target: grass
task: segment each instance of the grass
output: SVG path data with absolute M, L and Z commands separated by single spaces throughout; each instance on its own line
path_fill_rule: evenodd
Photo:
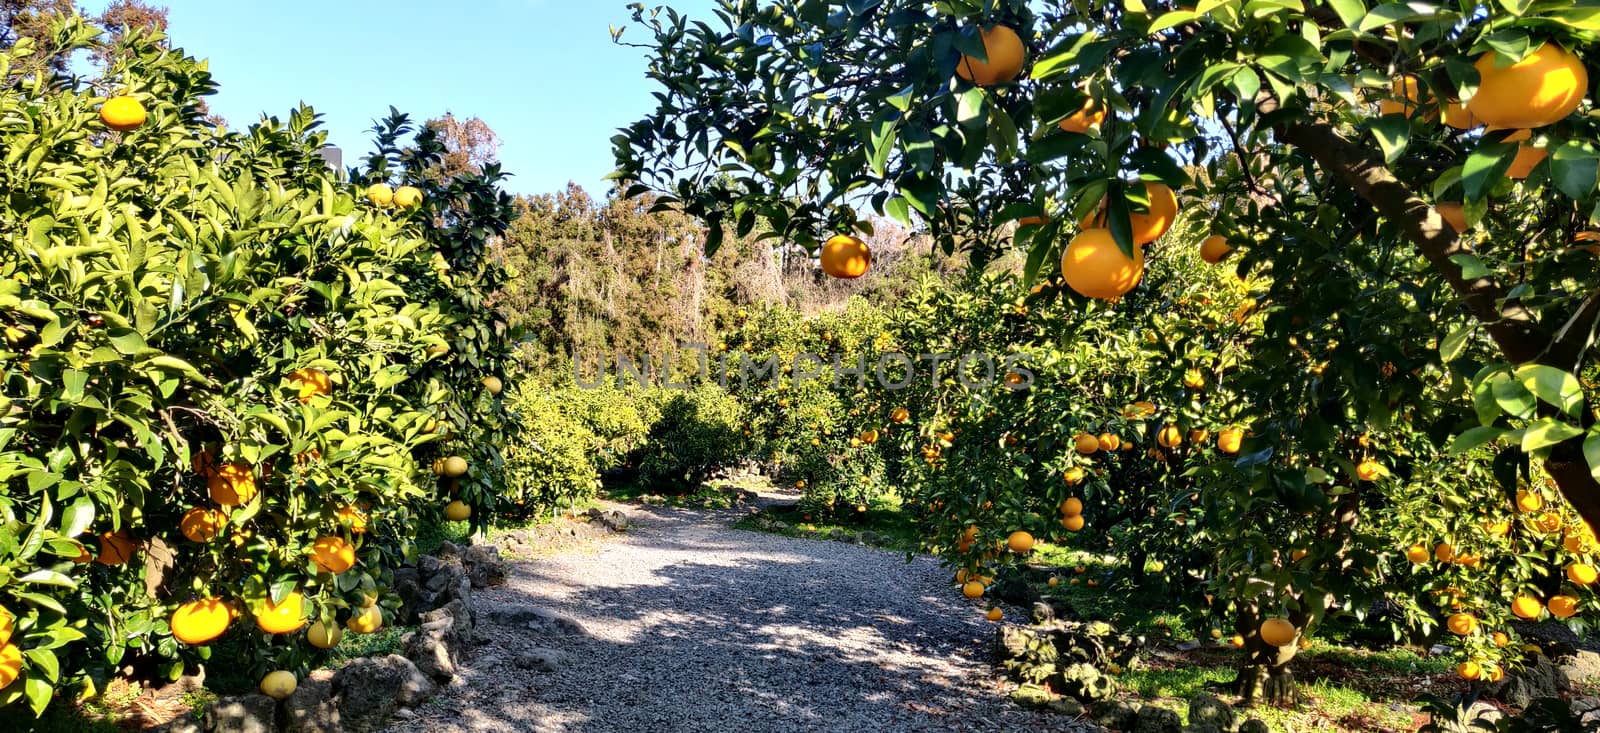
M 796 537 L 826 539 L 836 531 L 852 537 L 863 531 L 874 533 L 882 539 L 877 545 L 908 552 L 919 552 L 922 539 L 921 529 L 904 509 L 901 497 L 891 492 L 874 499 L 865 512 L 854 512 L 841 516 L 827 516 L 809 513 L 796 506 L 771 507 L 756 515 L 742 519 L 734 525 L 742 529 L 771 532 Z
M 613 501 L 639 503 L 680 508 L 699 508 L 726 509 L 737 505 L 740 493 L 745 488 L 735 482 L 725 481 L 706 483 L 690 491 L 676 490 L 665 490 L 636 481 L 608 486 L 603 491 L 605 498 Z
M 345 633 L 338 645 L 332 649 L 332 653 L 322 666 L 331 669 L 338 669 L 359 658 L 403 653 L 402 637 L 406 634 L 415 631 L 417 627 L 401 626 L 385 626 L 374 633 L 368 634 Z

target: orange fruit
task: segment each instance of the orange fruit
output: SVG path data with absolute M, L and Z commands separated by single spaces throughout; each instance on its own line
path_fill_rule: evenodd
M 1509 638 L 1506 633 L 1497 631 L 1492 634 L 1491 638 L 1496 647 L 1505 647 L 1509 642 Z
M 1202 389 L 1206 383 L 1203 374 L 1197 369 L 1187 369 L 1183 378 L 1183 383 L 1186 388 L 1195 390 Z
M 471 516 L 472 510 L 470 506 L 459 500 L 454 500 L 445 506 L 444 512 L 446 519 L 450 521 L 465 521 Z
M 1245 644 L 1245 638 L 1236 634 L 1229 639 L 1229 643 L 1236 648 L 1242 648 Z
M 284 670 L 277 670 L 269 673 L 260 681 L 259 688 L 262 694 L 277 700 L 283 700 L 292 695 L 297 686 L 297 679 L 292 672 Z
M 1588 89 L 1588 75 L 1583 63 L 1573 54 L 1555 43 L 1548 42 L 1517 62 L 1504 66 L 1498 64 L 1494 53 L 1484 53 L 1474 63 L 1480 77 L 1479 89 L 1466 104 L 1467 110 L 1476 118 L 1493 127 L 1523 129 L 1540 128 L 1564 119 L 1577 109 Z
M 1409 116 L 1419 108 L 1419 87 L 1417 79 L 1410 75 L 1406 75 L 1392 82 L 1391 89 L 1391 96 L 1382 100 L 1379 106 L 1379 115 L 1386 115 L 1396 114 Z
M 458 456 L 451 456 L 444 459 L 442 466 L 443 476 L 451 478 L 456 478 L 466 474 L 468 470 L 469 465 L 465 458 Z
M 1085 473 L 1083 469 L 1079 467 L 1074 467 L 1067 469 L 1064 473 L 1064 480 L 1069 485 L 1074 485 L 1082 482 L 1085 477 Z
M 1413 545 L 1406 551 L 1406 556 L 1409 561 L 1415 564 L 1423 564 L 1429 561 L 1430 554 L 1424 546 L 1420 545 Z
M 1120 297 L 1133 289 L 1143 279 L 1144 255 L 1142 249 L 1134 247 L 1135 256 L 1131 258 L 1119 249 L 1108 229 L 1092 228 L 1081 233 L 1068 244 L 1062 258 L 1061 267 L 1068 286 L 1076 292 L 1086 297 L 1104 299 Z
M 281 602 L 275 604 L 268 598 L 259 603 L 254 615 L 257 625 L 261 630 L 270 634 L 285 634 L 294 632 L 305 626 L 306 621 L 303 595 L 298 591 L 292 591 L 283 598 Z
M 1566 571 L 1566 575 L 1569 580 L 1576 585 L 1585 586 L 1593 584 L 1598 579 L 1600 579 L 1600 573 L 1591 565 L 1584 563 L 1575 563 L 1567 567 Z
M 392 205 L 394 201 L 394 192 L 392 188 L 386 184 L 380 183 L 376 183 L 371 185 L 366 189 L 365 194 L 368 201 L 375 206 L 382 208 L 386 208 Z
M 999 608 L 991 608 L 985 613 L 987 620 L 994 622 L 998 622 L 1002 620 L 1003 614 L 1002 610 Z
M 337 625 L 327 624 L 321 621 L 317 621 L 310 626 L 306 634 L 307 640 L 311 645 L 320 649 L 328 649 L 337 645 L 342 638 L 343 632 Z
M 180 531 L 189 540 L 199 543 L 207 543 L 213 540 L 227 521 L 227 516 L 219 510 L 196 507 L 187 511 L 180 519 Z
M 1545 512 L 1536 520 L 1536 524 L 1541 531 L 1548 533 L 1557 531 L 1561 528 L 1562 522 L 1558 514 L 1551 512 Z
M 1076 452 L 1082 455 L 1090 455 L 1100 450 L 1101 446 L 1099 441 L 1095 436 L 1085 433 L 1080 433 L 1075 436 L 1074 445 Z
M 403 209 L 409 209 L 414 208 L 420 205 L 423 199 L 423 193 L 417 188 L 410 186 L 403 186 L 396 190 L 393 196 L 393 201 L 396 206 Z
M 1291 552 L 1290 556 L 1291 562 L 1298 562 L 1308 556 L 1308 551 L 1303 549 L 1296 549 Z
M 246 464 L 237 462 L 223 465 L 215 469 L 207 478 L 210 498 L 218 504 L 227 507 L 239 506 L 250 502 L 257 494 L 255 477 L 250 467 Z
M 978 530 L 976 526 L 968 526 L 963 532 L 961 539 L 958 542 L 958 549 L 963 552 L 969 551 L 976 541 Z
M 875 444 L 879 438 L 879 433 L 875 428 L 862 433 L 860 437 L 861 442 L 868 444 Z
M 983 60 L 963 54 L 956 70 L 960 77 L 979 86 L 992 86 L 1014 80 L 1020 73 L 1026 61 L 1026 49 L 1019 35 L 1013 29 L 1003 25 L 998 25 L 987 29 L 979 29 L 987 60 Z
M 1456 202 L 1442 202 L 1435 204 L 1434 209 L 1455 232 L 1460 233 L 1467 231 L 1469 227 L 1463 205 Z
M 1121 445 L 1120 437 L 1114 434 L 1108 433 L 1102 433 L 1097 439 L 1101 448 L 1107 451 L 1115 451 L 1119 449 Z
M 865 243 L 856 237 L 840 234 L 832 237 L 826 241 L 821 250 L 820 259 L 821 267 L 825 274 L 838 279 L 855 279 L 865 274 L 870 267 L 871 261 L 870 251 Z
M 315 368 L 304 368 L 293 371 L 289 379 L 290 383 L 297 385 L 298 399 L 303 403 L 308 403 L 313 396 L 330 394 L 331 388 L 331 382 L 328 376 L 323 370 Z
M 352 632 L 360 634 L 371 634 L 382 628 L 383 620 L 381 609 L 376 604 L 366 606 L 349 618 L 346 623 L 346 627 Z
M 131 558 L 135 548 L 135 544 L 132 538 L 124 531 L 117 532 L 104 532 L 99 536 L 100 544 L 100 550 L 95 559 L 96 563 L 109 566 L 125 565 Z
M 13 635 L 15 622 L 14 616 L 7 610 L 0 606 L 0 646 L 9 643 Z
M 1485 522 L 1483 526 L 1486 532 L 1492 536 L 1504 536 L 1510 532 L 1510 523 L 1502 520 L 1497 522 Z
M 1524 489 L 1517 492 L 1516 499 L 1516 505 L 1518 509 L 1524 512 L 1531 512 L 1538 511 L 1543 505 L 1543 500 L 1541 495 L 1535 492 L 1529 491 Z
M 233 617 L 229 607 L 219 598 L 212 597 L 181 604 L 173 613 L 169 622 L 169 627 L 174 638 L 183 643 L 193 645 L 205 644 L 221 635 L 226 629 Z
M 1209 431 L 1203 428 L 1196 428 L 1189 431 L 1187 437 L 1188 442 L 1195 444 L 1202 444 L 1208 441 L 1210 436 Z
M 1454 559 L 1456 552 L 1454 546 L 1447 542 L 1443 542 L 1436 545 L 1434 549 L 1434 555 L 1437 560 L 1441 562 L 1450 562 Z
M 1107 112 L 1105 107 L 1097 102 L 1092 96 L 1086 99 L 1082 108 L 1059 123 L 1059 128 L 1067 132 L 1085 134 L 1089 133 L 1091 129 L 1099 125 L 1105 120 Z
M 498 395 L 503 391 L 504 383 L 498 376 L 490 375 L 482 378 L 480 382 L 491 395 Z
M 329 535 L 319 538 L 313 543 L 310 555 L 313 562 L 323 571 L 337 575 L 350 569 L 356 562 L 355 547 L 341 537 Z
M 1548 153 L 1545 149 L 1524 144 L 1519 144 L 1518 151 L 1506 174 L 1511 180 L 1521 180 L 1527 178 L 1539 163 L 1547 157 Z
M 1203 240 L 1200 246 L 1200 256 L 1203 261 L 1209 264 L 1218 264 L 1232 249 L 1224 236 L 1214 235 Z
M 1083 509 L 1083 504 L 1081 500 L 1076 497 L 1069 497 L 1060 504 L 1059 509 L 1060 513 L 1064 516 L 1076 516 L 1081 514 Z
M 1497 666 L 1489 666 L 1484 673 L 1484 679 L 1490 683 L 1494 683 L 1498 682 L 1504 678 L 1504 673 L 1503 669 Z
M 1075 515 L 1070 515 L 1063 517 L 1060 523 L 1067 531 L 1076 532 L 1082 530 L 1085 526 L 1087 520 L 1080 514 Z
M 1034 544 L 1034 539 L 1028 532 L 1022 531 L 1017 531 L 1008 536 L 1007 542 L 1007 546 L 1013 553 L 1024 554 L 1030 552 Z
M 909 418 L 909 411 L 903 407 L 897 407 L 892 410 L 890 416 L 891 422 L 898 423 L 905 423 Z
M 1512 613 L 1519 618 L 1526 619 L 1536 619 L 1543 613 L 1544 605 L 1537 598 L 1525 595 L 1520 595 L 1515 597 L 1511 605 Z
M 123 95 L 110 98 L 100 108 L 99 115 L 102 122 L 110 129 L 123 132 L 131 131 L 143 125 L 147 118 L 147 111 L 141 102 L 131 96 Z
M 1478 627 L 1478 622 L 1475 616 L 1467 613 L 1462 613 L 1458 612 L 1447 617 L 1446 627 L 1450 632 L 1460 636 L 1464 636 L 1471 635 Z
M 1166 448 L 1175 448 L 1181 445 L 1183 441 L 1183 436 L 1179 428 L 1175 425 L 1168 424 L 1159 431 L 1157 438 L 1158 444 Z
M 1240 449 L 1244 432 L 1241 428 L 1233 427 L 1229 427 L 1219 431 L 1217 442 L 1218 449 L 1222 452 L 1228 454 L 1237 454 Z
M 1368 459 L 1358 464 L 1356 472 L 1358 478 L 1362 481 L 1374 481 L 1383 476 L 1386 472 L 1383 466 L 1374 460 Z
M 1260 625 L 1259 634 L 1260 638 L 1268 645 L 1276 647 L 1282 647 L 1292 645 L 1298 633 L 1292 623 L 1283 618 L 1270 618 Z
M 366 530 L 368 519 L 366 513 L 359 507 L 355 505 L 344 505 L 337 510 L 336 516 L 341 525 L 347 527 L 353 534 L 363 534 Z
M 962 585 L 962 592 L 964 596 L 971 599 L 975 599 L 981 597 L 985 590 L 984 584 L 975 580 L 971 580 Z
M 1458 101 L 1453 101 L 1446 104 L 1444 108 L 1443 120 L 1446 125 L 1461 130 L 1470 130 L 1482 125 L 1481 121 L 1475 118 L 1467 108 L 1465 104 Z
M 1481 667 L 1477 662 L 1471 661 L 1466 661 L 1459 664 L 1457 668 L 1457 672 L 1460 677 L 1467 680 L 1475 680 L 1479 678 L 1482 672 Z
M 1148 212 L 1130 212 L 1129 217 L 1133 241 L 1135 245 L 1147 244 L 1154 241 L 1164 234 L 1176 220 L 1179 208 L 1175 192 L 1170 187 L 1158 182 L 1145 182 L 1144 186 L 1149 201 Z M 1106 205 L 1103 201 L 1100 208 L 1079 224 L 1084 230 L 1106 227 Z
M 17 645 L 9 643 L 0 646 L 0 690 L 9 687 L 20 676 L 22 664 L 22 655 L 21 650 Z
M 1567 595 L 1557 595 L 1550 598 L 1548 604 L 1548 608 L 1551 614 L 1557 618 L 1563 619 L 1571 617 L 1577 613 L 1579 602 L 1577 598 Z

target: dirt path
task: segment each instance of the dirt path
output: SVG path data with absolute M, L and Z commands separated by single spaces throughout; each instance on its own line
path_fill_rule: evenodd
M 513 564 L 508 584 L 476 594 L 481 632 L 486 638 L 454 685 L 391 730 L 408 732 L 479 731 L 626 732 L 707 731 L 968 731 L 1071 730 L 1062 717 L 1021 710 L 1005 700 L 986 661 L 985 645 L 993 632 L 976 607 L 949 590 L 946 573 L 927 557 L 906 564 L 903 554 L 837 542 L 805 540 L 733 529 L 730 525 L 742 512 L 619 506 L 635 523 L 629 531 L 596 547 Z M 554 634 L 549 616 L 529 622 L 535 608 L 555 612 L 582 627 Z

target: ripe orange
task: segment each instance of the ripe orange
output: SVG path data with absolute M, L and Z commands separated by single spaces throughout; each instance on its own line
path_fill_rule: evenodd
M 1086 523 L 1084 518 L 1081 514 L 1064 516 L 1061 521 L 1061 525 L 1069 531 L 1074 532 L 1082 530 Z
M 341 537 L 331 535 L 320 538 L 313 543 L 310 555 L 313 562 L 323 571 L 337 575 L 348 570 L 356 563 L 355 547 Z
M 297 679 L 292 672 L 284 670 L 277 670 L 266 674 L 259 684 L 259 688 L 263 694 L 277 700 L 287 699 L 297 687 Z
M 1232 249 L 1224 236 L 1214 235 L 1202 241 L 1200 248 L 1200 256 L 1203 261 L 1209 264 L 1218 264 Z
M 472 511 L 470 506 L 459 500 L 454 500 L 445 506 L 444 514 L 447 520 L 452 521 L 464 521 L 471 517 Z
M 1417 79 L 1410 75 L 1406 75 L 1392 82 L 1391 89 L 1391 95 L 1380 102 L 1379 109 L 1379 115 L 1389 115 L 1396 114 L 1409 116 L 1419 108 L 1419 87 Z
M 468 470 L 469 465 L 465 458 L 458 456 L 451 456 L 444 459 L 442 466 L 443 475 L 450 478 L 456 478 L 466 474 Z
M 394 201 L 394 192 L 392 188 L 386 184 L 380 183 L 376 183 L 369 186 L 366 190 L 365 194 L 368 201 L 375 206 L 382 208 L 386 208 L 392 205 Z
M 346 623 L 346 627 L 352 632 L 360 634 L 369 634 L 378 631 L 383 626 L 383 619 L 381 610 L 376 604 L 366 606 L 349 618 Z
M 1229 427 L 1220 431 L 1218 435 L 1217 446 L 1220 451 L 1227 454 L 1237 454 L 1240 450 L 1244 432 L 1241 428 L 1233 427 Z
M 1157 441 L 1160 446 L 1167 448 L 1175 448 L 1181 445 L 1183 441 L 1183 436 L 1179 428 L 1175 425 L 1168 424 L 1159 431 Z
M 1517 595 L 1510 606 L 1514 615 L 1523 619 L 1537 619 L 1542 613 L 1545 607 L 1538 598 L 1525 595 Z
M 1135 256 L 1131 259 L 1119 249 L 1108 229 L 1092 228 L 1084 231 L 1069 243 L 1063 255 L 1061 265 L 1068 286 L 1076 292 L 1086 297 L 1104 299 L 1120 297 L 1134 288 L 1143 277 L 1144 255 L 1141 247 L 1134 247 Z
M 21 675 L 22 657 L 21 649 L 15 644 L 7 643 L 0 646 L 0 690 L 8 687 Z
M 1229 639 L 1229 643 L 1236 648 L 1242 648 L 1245 644 L 1245 639 L 1240 635 L 1236 634 Z
M 909 418 L 909 411 L 903 407 L 897 407 L 892 410 L 890 416 L 891 422 L 898 423 L 905 423 Z
M 1447 542 L 1441 542 L 1434 547 L 1434 555 L 1437 560 L 1441 562 L 1450 562 L 1454 559 L 1456 552 L 1454 546 Z
M 1206 383 L 1203 374 L 1197 369 L 1187 369 L 1183 378 L 1183 383 L 1186 388 L 1195 390 L 1202 389 Z
M 1144 186 L 1149 202 L 1148 211 L 1144 213 L 1130 212 L 1130 224 L 1134 244 L 1139 245 L 1153 242 L 1165 233 L 1175 221 L 1179 208 L 1175 192 L 1164 184 L 1156 182 L 1146 182 Z M 1101 207 L 1079 224 L 1085 230 L 1106 227 L 1105 205 L 1103 201 Z
M 1548 153 L 1545 149 L 1525 144 L 1519 144 L 1518 151 L 1506 174 L 1511 180 L 1521 180 L 1527 178 L 1537 166 L 1541 162 L 1547 157 Z
M 1079 467 L 1071 467 L 1064 472 L 1064 480 L 1069 485 L 1075 485 L 1082 482 L 1085 477 L 1085 473 L 1083 469 Z
M 304 368 L 293 371 L 288 379 L 291 383 L 297 385 L 298 397 L 301 403 L 308 403 L 313 396 L 330 394 L 331 384 L 329 377 L 323 370 L 315 368 Z
M 823 245 L 820 256 L 821 269 L 829 276 L 840 279 L 855 279 L 865 274 L 870 267 L 871 261 L 870 250 L 862 240 L 852 236 L 840 234 L 832 237 Z
M 1295 549 L 1290 554 L 1291 562 L 1298 562 L 1308 556 L 1309 552 L 1304 549 Z
M 1060 513 L 1064 516 L 1076 516 L 1081 514 L 1083 509 L 1083 503 L 1078 497 L 1069 497 L 1060 504 L 1059 509 Z
M 13 615 L 7 610 L 0 606 L 0 645 L 8 644 L 13 635 L 15 620 Z
M 1358 464 L 1356 472 L 1358 478 L 1362 481 L 1374 481 L 1383 476 L 1386 472 L 1383 466 L 1376 461 L 1371 459 L 1367 459 Z
M 1459 664 L 1457 668 L 1457 672 L 1460 677 L 1467 680 L 1475 680 L 1479 678 L 1482 672 L 1481 667 L 1476 661 L 1466 661 Z
M 135 544 L 132 538 L 124 531 L 117 532 L 104 532 L 99 536 L 100 544 L 100 550 L 95 559 L 96 563 L 109 566 L 125 565 L 131 558 L 135 548 Z
M 1014 80 L 1020 73 L 1026 61 L 1026 48 L 1016 31 L 1006 26 L 998 25 L 988 29 L 981 29 L 980 33 L 987 61 L 963 54 L 956 70 L 960 77 L 979 86 L 992 86 Z
M 1537 527 L 1543 532 L 1550 533 L 1560 530 L 1562 523 L 1560 516 L 1552 512 L 1545 512 L 1539 516 L 1536 522 Z
M 284 597 L 280 603 L 274 605 L 269 597 L 259 603 L 254 613 L 257 625 L 261 630 L 270 634 L 287 634 L 298 630 L 304 626 L 306 622 L 303 595 L 298 591 L 292 591 Z
M 1106 108 L 1098 102 L 1091 96 L 1085 100 L 1083 107 L 1077 112 L 1063 120 L 1059 124 L 1060 129 L 1067 132 L 1085 134 L 1089 133 L 1091 129 L 1101 124 L 1106 118 Z
M 1034 544 L 1034 538 L 1027 531 L 1016 531 L 1009 535 L 1006 545 L 1013 553 L 1024 554 L 1030 552 Z
M 393 201 L 396 206 L 403 209 L 409 209 L 414 208 L 420 205 L 423 199 L 423 193 L 417 188 L 410 186 L 403 186 L 396 190 L 393 196 Z
M 1503 632 L 1497 631 L 1492 634 L 1491 639 L 1495 646 L 1500 647 L 1506 646 L 1509 642 L 1509 637 Z
M 1075 436 L 1074 445 L 1076 452 L 1082 455 L 1090 455 L 1100 450 L 1101 446 L 1099 441 L 1095 436 L 1085 433 L 1080 433 Z
M 1494 683 L 1498 682 L 1504 678 L 1504 672 L 1502 668 L 1498 666 L 1488 666 L 1484 674 L 1484 679 L 1490 683 Z
M 1409 561 L 1415 564 L 1423 564 L 1429 561 L 1430 555 L 1427 549 L 1421 545 L 1413 545 L 1406 551 L 1406 556 Z
M 1455 232 L 1460 233 L 1467 231 L 1469 227 L 1463 205 L 1457 202 L 1441 202 L 1435 204 L 1434 209 Z
M 981 597 L 985 590 L 984 584 L 975 580 L 965 582 L 962 587 L 962 592 L 965 597 L 973 599 Z
M 239 506 L 247 503 L 254 499 L 257 493 L 255 477 L 249 465 L 235 462 L 223 465 L 215 469 L 208 477 L 207 483 L 211 499 L 218 504 L 225 507 Z
M 1121 445 L 1121 440 L 1119 436 L 1111 433 L 1102 433 L 1097 439 L 1101 448 L 1107 451 L 1115 451 L 1119 449 Z
M 1276 647 L 1288 646 L 1293 643 L 1298 633 L 1292 623 L 1283 618 L 1271 618 L 1262 623 L 1259 630 L 1260 637 L 1266 644 Z
M 312 646 L 322 649 L 328 649 L 334 647 L 342 640 L 343 630 L 336 625 L 325 623 L 321 621 L 317 621 L 310 626 L 306 635 L 308 641 Z
M 1496 522 L 1485 522 L 1483 526 L 1484 530 L 1492 536 L 1504 536 L 1510 532 L 1510 523 L 1503 520 Z
M 232 614 L 228 606 L 219 598 L 212 597 L 181 604 L 172 614 L 169 625 L 173 637 L 182 643 L 194 645 L 206 644 L 222 634 L 232 620 Z
M 862 433 L 860 437 L 861 442 L 868 444 L 875 444 L 879 438 L 879 433 L 875 428 Z
M 1464 103 L 1457 101 L 1447 102 L 1444 108 L 1443 121 L 1447 126 L 1462 130 L 1470 130 L 1482 125 L 1482 122 L 1473 116 Z
M 207 543 L 213 540 L 219 532 L 227 523 L 227 516 L 218 510 L 196 507 L 187 511 L 180 519 L 180 531 L 189 540 L 198 543 Z
M 1447 619 L 1446 627 L 1451 632 L 1460 636 L 1464 636 L 1471 635 L 1478 627 L 1478 622 L 1475 616 L 1468 613 L 1463 613 L 1459 612 L 1450 615 Z
M 1196 428 L 1189 431 L 1187 437 L 1188 442 L 1195 444 L 1202 444 L 1208 441 L 1210 436 L 1209 431 L 1203 428 Z
M 1543 505 L 1543 499 L 1541 495 L 1537 493 L 1524 489 L 1518 491 L 1516 497 L 1516 505 L 1518 509 L 1524 512 L 1531 512 L 1538 511 Z
M 359 507 L 355 505 L 344 505 L 337 510 L 336 516 L 341 525 L 346 526 L 353 534 L 363 534 L 366 530 L 368 519 L 367 514 Z
M 1480 77 L 1479 89 L 1465 105 L 1474 117 L 1493 127 L 1523 129 L 1540 128 L 1564 119 L 1577 109 L 1588 89 L 1588 75 L 1583 63 L 1573 54 L 1555 43 L 1547 42 L 1518 62 L 1499 67 L 1494 53 L 1485 53 L 1474 63 Z
M 1548 604 L 1548 608 L 1551 614 L 1557 618 L 1563 619 L 1571 617 L 1577 613 L 1579 602 L 1577 598 L 1567 595 L 1557 595 L 1550 598 Z
M 975 544 L 978 532 L 978 528 L 974 526 L 969 526 L 964 529 L 961 539 L 957 543 L 959 551 L 965 552 L 971 549 L 974 544 Z
M 1591 565 L 1584 563 L 1575 563 L 1567 567 L 1566 571 L 1566 575 L 1569 580 L 1576 585 L 1585 586 L 1595 583 L 1597 579 L 1600 579 L 1600 573 Z
M 142 103 L 133 97 L 124 95 L 110 98 L 100 108 L 99 115 L 102 122 L 110 129 L 123 132 L 131 131 L 143 125 L 147 118 L 147 112 Z
M 988 621 L 997 622 L 1001 621 L 1003 617 L 1003 611 L 999 608 L 991 608 L 985 614 Z

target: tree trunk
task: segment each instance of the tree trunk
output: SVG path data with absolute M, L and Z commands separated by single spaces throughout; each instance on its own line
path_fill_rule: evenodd
M 1484 327 L 1504 358 L 1514 365 L 1543 364 L 1574 374 L 1596 321 L 1600 316 L 1600 297 L 1591 296 L 1555 336 L 1518 299 L 1506 297 L 1507 290 L 1488 276 L 1468 280 L 1452 256 L 1470 252 L 1434 210 L 1393 174 L 1375 151 L 1344 138 L 1331 124 L 1311 119 L 1285 121 L 1275 134 L 1313 158 L 1321 168 L 1351 187 L 1382 216 L 1396 223 L 1453 290 L 1468 312 Z M 1554 446 L 1544 466 L 1565 498 L 1592 528 L 1600 528 L 1600 484 L 1593 476 L 1584 455 L 1581 436 Z M 1280 111 L 1279 101 L 1265 90 L 1255 99 L 1258 111 L 1264 118 Z
M 1248 708 L 1260 703 L 1283 707 L 1296 705 L 1299 700 L 1293 673 L 1287 661 L 1277 664 L 1257 662 L 1253 653 L 1242 666 L 1234 683 L 1234 691 L 1240 698 L 1239 707 Z M 1291 659 L 1294 655 L 1294 646 L 1279 651 Z

